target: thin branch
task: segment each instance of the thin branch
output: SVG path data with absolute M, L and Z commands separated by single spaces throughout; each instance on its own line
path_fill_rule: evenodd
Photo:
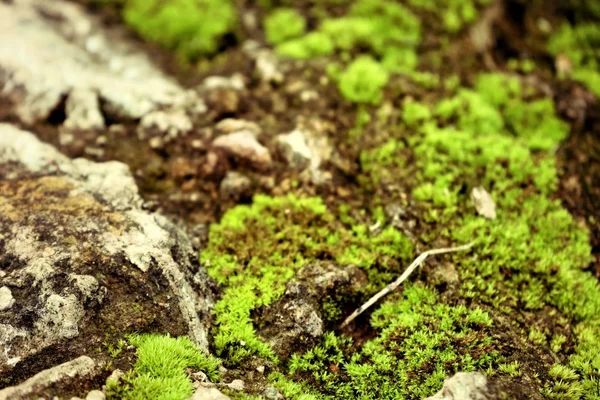
M 391 283 L 368 300 L 368 301 L 358 308 L 348 317 L 344 321 L 340 326 L 341 329 L 346 326 L 358 316 L 381 299 L 381 298 L 395 290 L 418 266 L 420 266 L 429 255 L 434 255 L 467 250 L 473 246 L 475 242 L 472 242 L 465 245 L 455 247 L 434 249 L 426 251 L 419 255 L 410 265 L 397 280 Z

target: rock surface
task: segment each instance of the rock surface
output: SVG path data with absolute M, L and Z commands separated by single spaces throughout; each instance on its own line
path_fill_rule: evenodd
M 22 399 L 35 398 L 35 394 L 47 388 L 64 380 L 71 379 L 78 377 L 85 377 L 96 373 L 100 366 L 92 359 L 86 356 L 82 356 L 75 359 L 48 369 L 39 373 L 20 384 L 16 386 L 10 387 L 0 390 L 0 398 L 7 400 L 18 400 Z
M 239 131 L 220 136 L 213 141 L 213 147 L 224 150 L 227 154 L 244 162 L 248 163 L 258 169 L 262 170 L 267 169 L 271 166 L 272 162 L 271 156 L 268 149 L 258 142 L 253 132 L 248 129 Z
M 110 115 L 117 118 L 138 119 L 150 112 L 165 107 L 183 106 L 194 103 L 193 94 L 184 90 L 152 64 L 147 55 L 139 51 L 123 31 L 110 31 L 77 4 L 65 1 L 23 0 L 0 2 L 0 80 L 4 85 L 0 93 L 11 100 L 15 108 L 15 113 L 24 123 L 31 124 L 45 120 L 67 98 L 67 125 L 71 128 L 100 128 L 104 124 L 103 115 Z
M 472 372 L 468 373 L 460 372 L 445 381 L 441 390 L 433 396 L 428 397 L 426 400 L 489 400 L 497 398 L 488 391 L 487 384 L 487 378 L 482 374 L 478 372 Z
M 319 304 L 319 300 L 347 290 L 356 289 L 364 279 L 363 273 L 355 267 L 346 268 L 331 264 L 312 264 L 304 267 L 296 274 L 296 279 L 289 283 L 283 296 L 272 305 L 266 308 L 263 313 L 261 335 L 266 338 L 275 352 L 282 356 L 288 355 L 292 352 L 314 343 L 324 332 L 325 322 Z
M 208 352 L 207 319 L 213 302 L 211 281 L 204 270 L 199 268 L 196 254 L 184 233 L 162 216 L 144 211 L 135 183 L 126 166 L 118 162 L 96 163 L 82 159 L 70 160 L 49 145 L 41 143 L 34 135 L 8 124 L 0 124 L 0 263 L 0 269 L 5 273 L 0 279 L 4 307 L 0 314 L 0 386 L 18 383 L 21 379 L 63 361 L 90 354 L 102 345 L 107 333 L 121 338 L 124 333 L 147 329 L 179 335 L 186 334 L 204 350 Z
M 478 214 L 488 219 L 496 219 L 496 206 L 494 201 L 491 196 L 486 190 L 481 187 L 477 187 L 472 189 L 471 194 L 471 200 Z

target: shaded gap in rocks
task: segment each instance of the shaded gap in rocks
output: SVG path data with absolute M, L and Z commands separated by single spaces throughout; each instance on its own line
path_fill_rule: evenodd
M 46 120 L 46 122 L 54 126 L 58 126 L 63 124 L 66 119 L 66 105 L 67 95 L 63 95 L 60 100 L 56 106 L 52 111 Z

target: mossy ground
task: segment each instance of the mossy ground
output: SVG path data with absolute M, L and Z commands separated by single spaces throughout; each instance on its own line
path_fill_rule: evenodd
M 287 79 L 315 89 L 321 98 L 307 105 L 278 87 L 252 82 L 238 117 L 253 120 L 272 133 L 287 131 L 299 116 L 332 122 L 330 138 L 343 161 L 326 167 L 334 175 L 334 184 L 327 188 L 313 186 L 277 163 L 273 186 L 259 186 L 250 204 L 229 204 L 209 210 L 202 221 L 211 221 L 208 243 L 201 253 L 202 263 L 219 284 L 220 298 L 214 309 L 213 352 L 229 370 L 227 377 L 246 379 L 249 393 L 231 396 L 259 396 L 270 383 L 289 399 L 419 399 L 437 392 L 445 378 L 458 371 L 482 371 L 509 398 L 600 399 L 600 286 L 587 268 L 592 259 L 589 233 L 584 221 L 574 219 L 557 198 L 560 178 L 556 152 L 574 128 L 557 115 L 555 103 L 539 80 L 560 87 L 558 80 L 573 77 L 598 94 L 598 23 L 575 24 L 533 10 L 527 18 L 548 18 L 554 23 L 543 37 L 543 46 L 507 56 L 488 50 L 498 69 L 490 73 L 484 56 L 464 47 L 470 27 L 478 21 L 491 1 L 460 0 L 439 2 L 370 0 L 297 2 L 274 0 L 239 6 L 240 13 L 250 10 L 260 17 L 258 35 L 224 24 L 211 31 L 215 42 L 192 48 L 194 58 L 206 51 L 214 55 L 223 37 L 234 32 L 240 43 L 246 35 L 271 47 L 288 69 Z M 260 309 L 275 303 L 300 268 L 318 260 L 362 268 L 369 282 L 347 297 L 322 299 L 320 306 L 329 328 L 318 344 L 284 359 L 278 357 L 256 327 L 260 325 Z M 468 252 L 431 259 L 399 289 L 343 331 L 333 329 L 356 305 L 396 278 L 415 255 L 426 249 L 472 242 L 476 245 Z M 497 203 L 497 218 L 490 221 L 476 214 L 468 194 L 478 185 L 486 189 Z M 232 73 L 245 58 L 234 50 L 209 62 L 208 72 Z M 556 77 L 548 54 L 566 53 L 574 67 Z M 187 54 L 188 33 L 162 45 Z M 166 150 L 169 156 L 204 157 L 182 153 L 184 145 Z M 188 390 L 186 377 L 179 365 L 176 380 Z M 211 205 L 215 185 L 201 187 Z M 256 366 L 267 365 L 263 378 L 254 380 Z M 211 114 L 203 123 L 209 127 L 223 116 Z M 505 37 L 518 51 L 528 45 Z M 184 184 L 175 180 L 163 179 L 173 187 Z

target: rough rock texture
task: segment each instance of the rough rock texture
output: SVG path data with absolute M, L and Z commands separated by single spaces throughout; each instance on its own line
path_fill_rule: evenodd
M 231 398 L 224 394 L 215 388 L 207 388 L 201 386 L 195 391 L 193 395 L 189 400 L 228 400 Z
M 263 326 L 259 330 L 262 336 L 266 338 L 275 352 L 282 356 L 286 356 L 302 347 L 312 344 L 324 333 L 325 323 L 319 304 L 319 300 L 356 287 L 365 281 L 363 272 L 354 267 L 345 268 L 331 264 L 312 264 L 302 268 L 298 273 L 295 280 L 289 283 L 283 296 L 272 305 L 263 310 L 261 323 Z
M 48 145 L 42 143 L 32 134 L 8 124 L 0 124 L 0 261 L 2 298 L 6 299 L 8 289 L 13 300 L 3 300 L 5 306 L 0 314 L 0 386 L 14 384 L 43 369 L 82 355 L 91 355 L 106 339 L 106 335 L 121 337 L 123 333 L 148 329 L 175 334 L 187 334 L 207 352 L 209 348 L 206 333 L 207 320 L 212 302 L 212 284 L 205 271 L 199 268 L 196 254 L 186 236 L 164 217 L 144 211 L 135 183 L 126 166 L 118 162 L 96 163 L 82 159 L 70 160 Z
M 0 92 L 1 97 L 8 97 L 14 105 L 16 114 L 24 123 L 31 124 L 44 120 L 66 99 L 67 126 L 71 128 L 101 128 L 104 123 L 103 114 L 117 118 L 138 119 L 150 112 L 165 106 L 171 107 L 198 104 L 197 98 L 169 79 L 151 63 L 147 56 L 139 51 L 124 35 L 124 31 L 109 31 L 76 4 L 64 1 L 26 0 L 15 0 L 0 3 L 0 81 L 4 84 Z
M 486 377 L 482 374 L 478 372 L 472 372 L 468 373 L 460 372 L 445 381 L 441 390 L 433 396 L 428 397 L 426 400 L 487 400 L 496 399 L 495 395 L 488 390 Z
M 496 219 L 496 206 L 494 201 L 489 193 L 484 189 L 480 187 L 472 188 L 471 195 L 471 200 L 478 214 L 488 219 Z
M 224 150 L 227 154 L 237 159 L 241 162 L 245 162 L 258 169 L 263 170 L 267 169 L 271 166 L 272 162 L 271 156 L 268 149 L 258 142 L 253 132 L 249 130 L 242 130 L 217 137 L 212 144 L 216 148 Z
M 14 400 L 31 398 L 35 398 L 34 394 L 44 390 L 52 385 L 67 379 L 89 376 L 97 372 L 99 365 L 92 359 L 86 356 L 82 356 L 75 359 L 43 371 L 28 379 L 24 382 L 18 385 L 0 390 L 0 399 L 9 400 Z

